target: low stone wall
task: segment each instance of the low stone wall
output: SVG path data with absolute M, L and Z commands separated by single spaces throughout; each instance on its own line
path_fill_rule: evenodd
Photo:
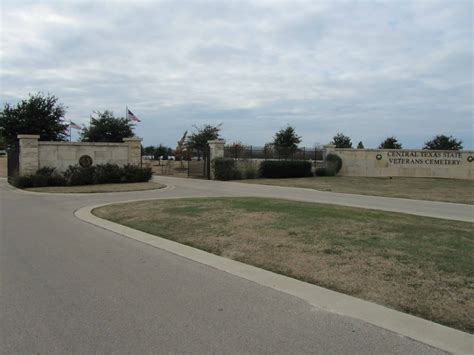
M 451 178 L 474 180 L 474 151 L 451 151 L 429 150 L 407 150 L 361 149 L 336 149 L 326 147 L 328 153 L 332 152 L 340 156 L 343 162 L 342 168 L 338 175 L 347 176 L 384 177 L 392 176 L 413 177 Z
M 141 161 L 141 138 L 125 138 L 124 143 L 68 142 L 59 142 L 39 141 L 39 135 L 19 135 L 20 148 L 19 165 L 19 171 L 20 175 L 34 174 L 37 169 L 44 167 L 54 167 L 60 172 L 64 171 L 71 165 L 75 165 L 80 164 L 80 160 L 87 161 L 93 165 L 111 163 L 116 164 L 121 166 L 126 164 L 139 165 Z

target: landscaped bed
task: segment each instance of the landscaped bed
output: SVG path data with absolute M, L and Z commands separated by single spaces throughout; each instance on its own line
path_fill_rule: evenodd
M 95 193 L 118 192 L 140 191 L 147 190 L 153 190 L 163 188 L 165 185 L 153 182 L 142 182 L 140 183 L 125 183 L 88 185 L 74 186 L 52 186 L 44 187 L 28 188 L 24 190 L 29 191 L 40 192 L 53 193 Z
M 326 177 L 319 177 L 294 178 L 290 179 L 262 179 L 244 180 L 240 182 L 280 186 L 308 188 L 318 190 L 345 193 L 392 197 L 449 202 L 469 204 L 474 204 L 474 181 L 470 180 L 398 177 L 388 178 L 362 177 L 348 177 L 344 176 Z
M 258 198 L 214 198 L 210 199 L 187 199 L 137 202 L 105 206 L 92 211 L 95 215 L 165 238 L 208 251 L 226 257 L 365 299 L 466 331 L 474 332 L 474 322 L 472 315 L 474 304 L 474 249 L 473 224 L 401 214 L 327 205 Z

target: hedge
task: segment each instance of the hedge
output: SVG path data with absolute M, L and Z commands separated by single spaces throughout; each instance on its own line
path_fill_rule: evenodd
M 35 174 L 23 176 L 19 176 L 11 180 L 13 185 L 19 188 L 25 188 L 51 186 L 71 186 L 96 184 L 146 182 L 150 180 L 152 173 L 151 168 L 144 168 L 132 165 L 126 165 L 122 167 L 115 164 L 106 164 L 102 165 L 97 165 L 89 167 L 80 167 L 79 165 L 71 166 L 62 174 L 58 173 L 54 168 L 45 167 L 38 170 Z
M 237 167 L 236 161 L 231 158 L 217 158 L 213 160 L 213 168 L 215 179 L 220 180 L 238 180 L 242 178 L 242 174 Z
M 277 161 L 268 160 L 262 162 L 260 166 L 260 173 L 263 178 L 284 178 L 305 177 L 312 176 L 311 169 L 311 162 L 307 161 L 285 161 L 287 160 Z

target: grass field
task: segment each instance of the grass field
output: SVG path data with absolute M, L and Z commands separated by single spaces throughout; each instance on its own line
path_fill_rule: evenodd
M 95 215 L 150 233 L 223 256 L 381 304 L 453 327 L 474 333 L 474 257 L 474 247 L 473 224 L 378 211 L 271 199 L 249 198 L 216 198 L 212 199 L 191 199 L 138 202 L 106 206 L 92 211 Z
M 246 183 L 261 184 L 278 186 L 297 187 L 326 191 L 355 194 L 380 196 L 404 198 L 470 204 L 474 204 L 474 181 L 451 179 L 419 178 L 396 177 L 392 178 L 354 177 L 337 176 L 335 177 L 317 177 L 282 179 L 264 179 L 246 180 L 240 181 Z
M 163 188 L 165 185 L 153 182 L 146 182 L 142 183 L 134 183 L 112 184 L 85 185 L 81 186 L 59 186 L 41 187 L 24 189 L 28 191 L 51 193 L 94 193 L 117 192 L 125 192 L 134 191 L 151 190 Z

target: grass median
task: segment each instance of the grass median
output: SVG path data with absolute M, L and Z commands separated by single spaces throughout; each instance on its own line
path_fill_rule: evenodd
M 127 183 L 105 184 L 90 185 L 70 186 L 54 186 L 42 187 L 30 188 L 24 189 L 28 191 L 50 193 L 97 193 L 120 192 L 142 191 L 147 190 L 153 190 L 163 188 L 165 185 L 153 182 L 142 182 L 140 183 Z
M 418 178 L 396 177 L 391 178 L 357 177 L 336 176 L 334 177 L 317 177 L 282 179 L 253 179 L 240 181 L 245 183 L 260 184 L 278 186 L 308 188 L 323 191 L 356 194 L 391 197 L 459 203 L 468 204 L 474 204 L 474 181 L 470 180 L 447 179 L 433 178 Z
M 147 201 L 105 206 L 94 210 L 95 215 L 130 227 L 226 257 L 381 304 L 453 327 L 473 333 L 474 325 L 472 314 L 474 307 L 474 247 L 473 224 L 401 214 L 336 206 L 260 198 L 209 198 L 156 201 Z

